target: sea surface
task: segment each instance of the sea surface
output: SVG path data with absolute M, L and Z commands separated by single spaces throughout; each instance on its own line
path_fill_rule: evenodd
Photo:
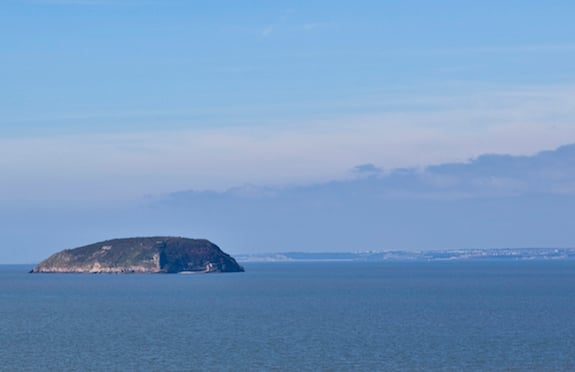
M 197 370 L 250 371 L 395 371 L 477 371 L 575 371 L 575 261 L 494 262 L 453 262 L 393 262 L 245 263 L 246 273 L 190 275 L 148 274 L 125 275 L 103 274 L 27 274 L 31 266 L 0 266 L 0 371 L 192 371 Z

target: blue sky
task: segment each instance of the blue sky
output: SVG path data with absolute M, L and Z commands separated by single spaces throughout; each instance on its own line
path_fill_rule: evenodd
M 190 220 L 190 226 L 149 221 L 121 229 L 103 221 L 111 214 L 129 219 L 162 198 L 178 192 L 219 192 L 246 186 L 287 190 L 344 182 L 359 188 L 357 166 L 368 164 L 381 171 L 372 177 L 393 177 L 397 168 L 425 173 L 426 167 L 450 164 L 471 165 L 484 154 L 503 154 L 537 159 L 537 153 L 575 142 L 575 27 L 571 18 L 575 11 L 573 2 L 503 1 L 282 1 L 74 0 L 4 0 L 0 5 L 0 171 L 3 176 L 0 186 L 4 242 L 21 242 L 21 247 L 0 254 L 0 261 L 33 261 L 61 246 L 89 243 L 91 239 L 124 235 L 165 233 L 205 237 L 226 243 L 235 252 L 289 249 L 285 244 L 276 244 L 271 233 L 265 245 L 254 243 L 258 225 L 254 223 L 250 237 L 239 236 L 231 222 Z M 367 249 L 439 247 L 416 239 L 409 243 L 366 232 L 368 225 L 375 231 L 382 216 L 359 214 L 346 224 L 352 234 L 366 237 L 361 245 Z M 549 209 L 558 198 L 570 198 L 571 193 L 553 191 L 556 179 L 522 177 L 523 191 L 537 183 L 540 197 L 481 194 L 481 198 L 494 198 L 520 213 L 507 198 L 520 197 Z M 533 238 L 533 245 L 569 245 L 568 236 L 557 236 L 558 219 L 543 222 L 542 235 Z M 530 243 L 528 239 L 495 238 L 467 245 L 462 235 L 448 246 L 518 246 Z M 456 192 L 477 195 L 476 177 L 469 175 Z M 348 247 L 326 240 L 325 245 L 301 246 L 300 250 L 342 250 Z M 37 250 L 34 230 L 51 236 L 51 246 Z M 257 211 L 273 217 L 287 207 L 278 202 Z M 47 229 L 42 223 L 48 214 L 61 224 Z M 569 173 L 570 156 L 565 154 L 559 173 Z M 160 207 L 169 223 L 173 205 Z M 64 239 L 64 225 L 79 232 Z M 422 222 L 402 224 L 426 232 Z M 188 208 L 207 208 L 208 198 Z M 221 211 L 234 216 L 232 201 Z M 312 240 L 313 231 L 303 230 L 302 234 Z M 285 216 L 285 220 L 296 219 L 299 212 Z M 274 226 L 276 236 L 287 233 Z

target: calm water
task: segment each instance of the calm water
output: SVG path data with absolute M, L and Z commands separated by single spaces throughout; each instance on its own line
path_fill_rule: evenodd
M 0 266 L 0 370 L 10 370 L 337 370 L 575 370 L 575 262 L 555 262 L 336 263 L 246 264 L 247 273 L 212 275 L 118 275 L 26 274 L 27 266 Z

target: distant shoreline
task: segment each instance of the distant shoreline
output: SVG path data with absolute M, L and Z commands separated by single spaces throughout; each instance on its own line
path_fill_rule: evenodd
M 415 261 L 419 262 L 438 261 L 475 261 L 479 260 L 518 261 L 549 260 L 575 260 L 575 248 L 498 248 L 496 249 L 472 249 L 450 250 L 416 251 L 402 251 L 398 250 L 386 251 L 342 252 L 294 252 L 247 254 L 239 254 L 235 255 L 238 262 L 349 262 Z
M 475 249 L 419 251 L 403 251 L 399 250 L 381 251 L 347 252 L 283 252 L 275 253 L 235 254 L 236 261 L 244 263 L 285 263 L 308 262 L 436 262 L 463 261 L 558 261 L 575 260 L 575 248 L 499 248 L 495 249 Z M 38 264 L 30 263 L 0 263 L 1 267 L 16 266 L 21 267 L 26 266 L 32 268 Z

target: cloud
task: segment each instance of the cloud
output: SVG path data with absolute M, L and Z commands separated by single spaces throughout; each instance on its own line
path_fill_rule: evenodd
M 260 36 L 264 37 L 265 38 L 269 36 L 277 30 L 284 27 L 290 17 L 294 12 L 292 9 L 287 9 L 273 22 L 268 25 L 260 32 Z
M 560 147 L 556 150 L 540 152 L 532 156 L 519 156 L 492 154 L 482 155 L 468 162 L 433 165 L 420 169 L 411 168 L 394 170 L 386 175 L 381 169 L 371 164 L 362 164 L 353 168 L 354 173 L 361 175 L 367 174 L 373 177 L 319 183 L 306 186 L 282 187 L 258 187 L 253 185 L 231 188 L 226 191 L 212 194 L 221 197 L 241 198 L 245 196 L 280 197 L 291 198 L 295 195 L 313 196 L 317 198 L 323 198 L 327 195 L 359 195 L 363 198 L 376 200 L 381 199 L 405 199 L 409 198 L 420 199 L 430 198 L 435 199 L 452 199 L 514 196 L 536 194 L 567 195 L 575 195 L 575 144 Z M 181 196 L 194 191 L 173 194 L 172 196 Z
M 269 25 L 263 29 L 260 34 L 264 38 L 269 36 L 273 33 L 274 29 L 274 27 L 273 25 Z
M 302 186 L 280 187 L 260 187 L 249 185 L 220 192 L 180 191 L 152 201 L 155 213 L 186 222 L 201 230 L 223 235 L 222 242 L 238 251 L 343 251 L 395 249 L 443 249 L 517 247 L 570 247 L 573 243 L 570 232 L 575 204 L 575 175 L 572 171 L 575 161 L 575 145 L 568 145 L 552 151 L 541 152 L 531 156 L 483 155 L 467 162 L 443 164 L 419 169 L 398 169 L 386 174 Z M 359 169 L 374 170 L 372 165 L 363 165 Z
M 53 5 L 128 5 L 126 4 L 132 5 L 155 4 L 160 4 L 164 1 L 160 0 L 20 0 L 31 3 Z
M 162 4 L 162 0 L 19 0 L 28 3 L 35 4 L 53 6 L 120 6 L 134 6 L 153 5 L 157 5 Z
M 6 136 L 0 138 L 0 171 L 4 175 L 0 187 L 0 201 L 78 200 L 90 194 L 90 200 L 113 200 L 136 199 L 145 194 L 159 194 L 180 189 L 200 189 L 221 190 L 241 184 L 272 185 L 317 184 L 326 181 L 352 179 L 363 171 L 375 173 L 375 169 L 361 166 L 350 172 L 357 165 L 378 164 L 388 170 L 401 168 L 420 169 L 436 164 L 459 163 L 475 157 L 476 167 L 489 161 L 478 156 L 488 153 L 506 153 L 512 155 L 531 155 L 543 149 L 575 141 L 575 103 L 570 98 L 575 92 L 575 88 L 563 86 L 544 89 L 530 89 L 498 91 L 474 96 L 412 97 L 423 109 L 402 108 L 365 115 L 336 115 L 317 118 L 295 117 L 281 121 L 262 118 L 249 123 L 226 125 L 225 121 L 213 129 L 192 118 L 171 130 L 137 131 L 138 125 L 130 121 L 129 129 L 106 133 L 101 130 L 74 135 L 57 134 Z M 510 192 L 523 186 L 514 179 L 512 183 L 505 174 L 473 179 L 477 189 L 504 189 Z M 427 182 L 442 185 L 462 182 L 453 173 L 448 176 L 439 168 L 426 172 Z M 569 192 L 571 185 L 566 182 L 554 184 L 557 191 Z
M 363 164 L 355 166 L 352 170 L 353 173 L 361 175 L 376 175 L 382 173 L 383 171 L 382 169 L 370 163 L 366 163 L 368 164 Z
M 516 247 L 573 247 L 572 229 L 575 206 L 575 144 L 526 156 L 494 154 L 482 155 L 465 162 L 446 163 L 420 168 L 410 168 L 381 172 L 372 164 L 359 165 L 357 169 L 367 171 L 368 177 L 355 174 L 349 179 L 302 185 L 265 186 L 249 184 L 220 191 L 194 191 L 186 188 L 130 203 L 122 198 L 111 201 L 101 189 L 135 188 L 148 189 L 167 175 L 144 161 L 138 164 L 146 174 L 127 183 L 122 172 L 134 172 L 127 167 L 104 175 L 88 162 L 75 174 L 56 183 L 49 179 L 50 165 L 35 181 L 28 183 L 24 169 L 19 175 L 19 189 L 9 195 L 16 204 L 0 208 L 4 242 L 17 242 L 18 250 L 6 250 L 5 262 L 31 262 L 48 254 L 51 246 L 75 246 L 116 236 L 178 235 L 210 238 L 231 252 L 245 253 L 289 251 L 351 251 L 397 249 L 411 250 Z M 46 206 L 33 198 L 50 187 L 64 188 L 68 202 Z M 105 147 L 98 138 L 94 144 L 111 169 L 124 159 L 115 158 L 105 152 L 120 143 L 116 140 Z M 135 138 L 122 140 L 136 156 L 150 151 Z M 52 148 L 56 154 L 75 153 L 83 143 L 71 148 Z M 32 203 L 14 197 L 16 191 L 27 193 Z M 79 187 L 74 178 L 81 179 L 94 187 Z M 162 153 L 150 153 L 146 161 L 151 161 Z M 3 178 L 2 188 L 11 181 L 12 176 Z M 195 159 L 206 160 L 200 152 L 195 152 Z M 90 200 L 93 204 L 87 207 L 85 201 Z M 186 169 L 179 169 L 179 173 L 186 174 Z M 122 195 L 129 199 L 129 192 Z
M 97 5 L 110 4 L 114 4 L 114 1 L 110 0 L 28 0 L 31 2 L 39 4 L 43 4 L 64 5 Z M 124 4 L 127 1 L 123 0 Z
M 552 151 L 544 151 L 531 156 L 518 156 L 491 154 L 482 155 L 465 163 L 452 163 L 430 166 L 418 172 L 411 171 L 407 173 L 407 177 L 413 177 L 411 185 L 403 185 L 405 191 L 413 190 L 416 196 L 419 190 L 430 195 L 437 194 L 472 197 L 519 195 L 539 193 L 575 195 L 575 175 L 572 171 L 575 167 L 575 145 L 567 145 Z M 388 178 L 403 178 L 405 174 L 392 174 Z
M 301 24 L 301 29 L 303 29 L 305 31 L 310 31 L 318 29 L 324 25 L 323 23 L 319 23 L 315 22 L 316 23 L 306 23 L 302 25 Z
M 548 44 L 528 44 L 518 45 L 496 46 L 477 46 L 473 47 L 443 48 L 424 49 L 414 50 L 402 50 L 403 53 L 421 54 L 432 55 L 451 55 L 474 54 L 496 54 L 519 53 L 531 54 L 561 52 L 570 52 L 575 51 L 575 44 L 564 43 L 560 44 L 546 43 Z

